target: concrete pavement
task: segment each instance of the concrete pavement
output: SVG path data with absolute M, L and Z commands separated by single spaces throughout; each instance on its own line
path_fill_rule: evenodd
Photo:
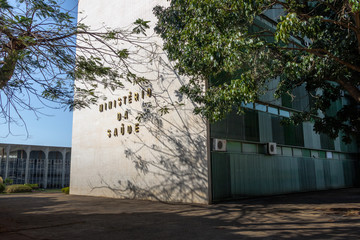
M 61 193 L 0 194 L 0 240 L 31 239 L 67 239 L 105 240 L 118 239 L 227 239 L 360 239 L 360 188 L 347 189 L 318 192 L 294 194 L 243 200 L 235 202 L 210 205 L 169 204 L 149 201 L 127 200 L 82 196 L 65 195 Z

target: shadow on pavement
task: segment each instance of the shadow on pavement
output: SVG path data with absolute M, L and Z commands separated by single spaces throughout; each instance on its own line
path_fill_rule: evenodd
M 168 204 L 147 201 L 127 200 L 55 194 L 28 194 L 0 195 L 0 239 L 4 240 L 21 239 L 154 239 L 360 239 L 360 215 L 356 215 L 356 211 L 360 209 L 360 189 L 345 189 L 323 192 L 296 194 L 244 200 L 236 202 L 208 206 L 202 205 Z M 352 210 L 353 214 L 348 215 L 338 209 Z

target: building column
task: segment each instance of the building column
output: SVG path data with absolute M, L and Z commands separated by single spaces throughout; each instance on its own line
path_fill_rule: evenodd
M 6 159 L 5 172 L 5 176 L 4 181 L 7 177 L 8 178 L 9 162 L 10 159 L 9 158 L 11 147 L 12 146 L 7 146 L 6 149 Z
M 3 176 L 1 175 L 2 169 L 2 160 L 3 162 L 5 152 L 4 151 L 4 147 L 1 151 L 0 166 L 0 176 Z
M 48 160 L 49 152 L 49 148 L 45 148 L 45 152 L 44 150 L 45 155 L 44 170 L 43 186 L 46 189 L 47 188 L 48 176 L 49 158 Z
M 62 153 L 63 157 L 62 166 L 62 179 L 61 184 L 62 182 L 62 188 L 64 188 L 65 184 L 65 175 L 66 167 L 65 169 L 66 163 L 65 165 L 66 161 L 66 156 L 67 150 L 65 149 L 63 149 Z
M 25 184 L 29 183 L 29 162 L 31 150 L 31 147 L 30 146 L 26 148 L 26 160 L 25 175 Z

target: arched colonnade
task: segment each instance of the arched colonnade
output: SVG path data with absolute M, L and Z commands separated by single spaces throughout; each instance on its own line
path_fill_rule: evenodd
M 71 148 L 63 147 L 40 146 L 30 145 L 4 144 L 0 144 L 0 175 L 5 179 L 7 178 L 12 179 L 15 184 L 34 183 L 38 184 L 43 188 L 57 188 L 69 186 L 70 170 Z

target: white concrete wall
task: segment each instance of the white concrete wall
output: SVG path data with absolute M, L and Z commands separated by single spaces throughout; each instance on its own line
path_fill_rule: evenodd
M 192 113 L 194 106 L 190 100 L 181 97 L 176 92 L 185 80 L 176 75 L 163 53 L 159 52 L 155 57 L 155 61 L 151 63 L 143 61 L 143 64 L 136 66 L 147 78 L 151 79 L 151 85 L 147 87 L 152 88 L 152 97 L 141 98 L 141 88 L 125 82 L 125 88 L 112 92 L 101 90 L 107 95 L 108 99 L 100 103 L 117 100 L 132 93 L 133 102 L 100 112 L 98 105 L 85 109 L 74 111 L 70 194 L 158 200 L 172 202 L 208 203 L 208 175 L 206 121 Z M 79 19 L 85 18 L 81 21 L 95 29 L 103 23 L 112 27 L 128 26 L 138 18 L 151 21 L 152 29 L 156 20 L 152 13 L 152 8 L 158 4 L 167 4 L 167 1 L 145 0 L 79 0 Z M 169 105 L 180 100 L 184 105 L 171 110 L 168 114 L 162 116 L 157 112 L 158 106 Z M 145 119 L 139 123 L 136 117 L 140 114 L 145 112 L 144 106 L 147 102 L 156 108 L 151 108 Z M 125 124 L 125 132 L 128 125 L 132 126 L 132 133 L 120 134 L 121 124 Z M 117 114 L 121 113 L 124 118 L 125 111 L 129 112 L 129 118 L 118 121 Z M 134 101 L 134 93 L 140 93 L 140 101 Z M 161 43 L 160 39 L 155 36 L 148 40 Z M 139 124 L 139 133 L 134 133 L 135 123 Z M 114 136 L 115 127 L 119 130 L 118 136 Z M 108 130 L 111 130 L 111 137 L 108 136 Z M 151 29 L 147 36 L 153 35 Z

